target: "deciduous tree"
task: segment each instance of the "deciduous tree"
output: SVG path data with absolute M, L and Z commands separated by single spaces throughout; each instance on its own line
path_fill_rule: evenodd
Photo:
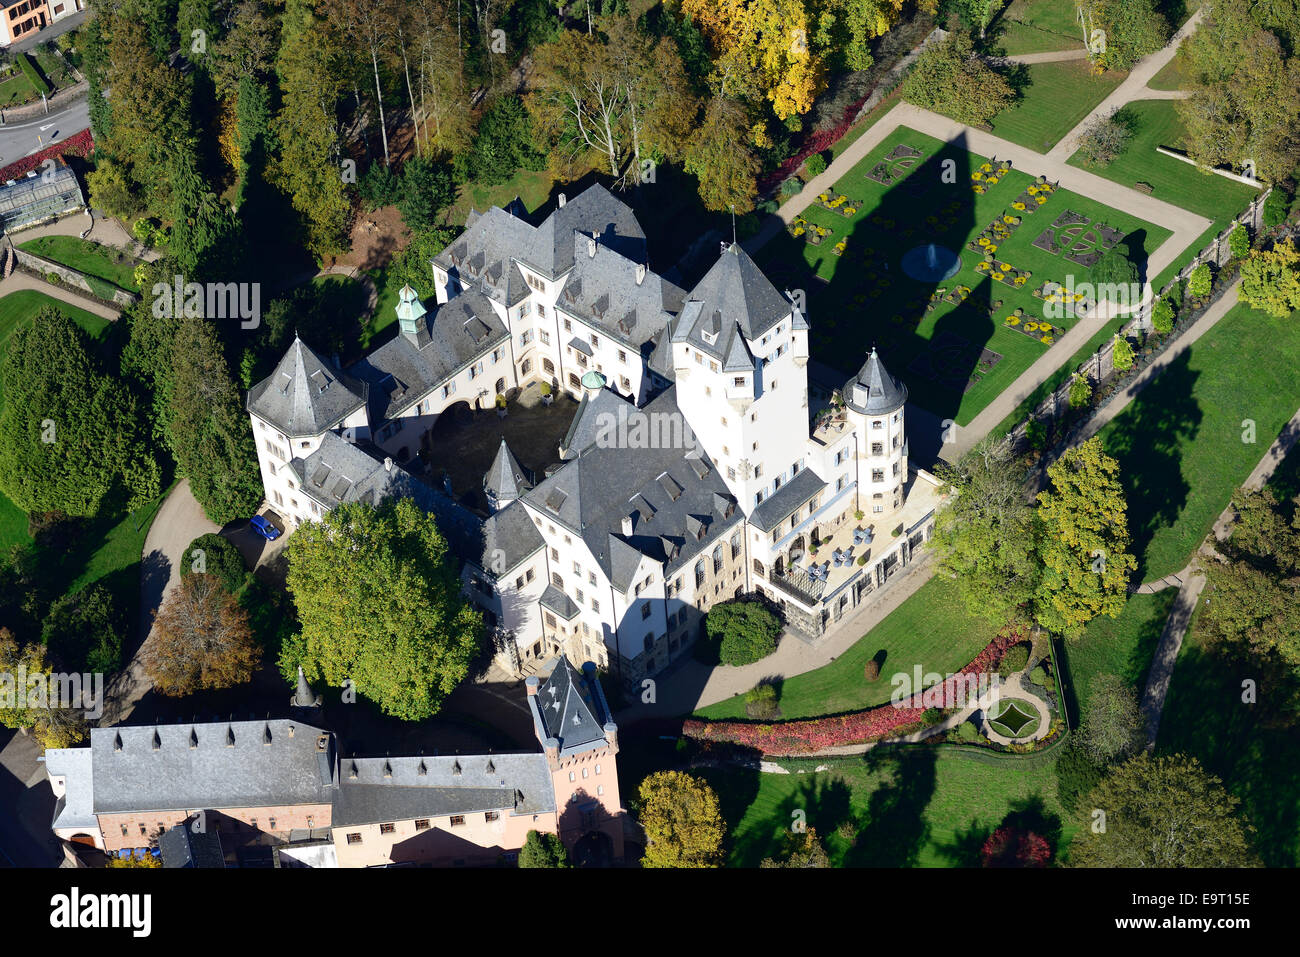
M 1078 636 L 1088 622 L 1102 614 L 1115 618 L 1126 603 L 1129 574 L 1136 568 L 1136 559 L 1127 552 L 1129 545 L 1126 501 L 1117 477 L 1119 464 L 1102 450 L 1100 440 L 1095 437 L 1070 450 L 1048 469 L 1053 488 L 1039 493 L 1037 514 L 1040 530 L 1038 551 L 1044 567 L 1037 591 L 1035 607 L 1038 622 L 1051 631 L 1070 636 Z
M 518 868 L 567 868 L 572 867 L 567 849 L 557 834 L 540 832 L 530 829 L 518 856 Z
M 227 688 L 248 682 L 260 661 L 261 653 L 249 628 L 248 614 L 213 574 L 182 575 L 180 583 L 169 593 L 155 617 L 150 641 L 144 652 L 144 668 L 155 687 L 163 694 L 181 696 L 203 689 Z
M 1141 743 L 1144 725 L 1136 694 L 1131 686 L 1114 674 L 1101 674 L 1093 680 L 1081 726 L 1081 737 L 1083 745 L 1097 763 L 1105 763 L 1125 757 L 1133 753 Z
M 940 41 L 927 46 L 917 59 L 902 87 L 903 97 L 916 105 L 943 113 L 970 125 L 985 125 L 1010 105 L 1015 95 L 1013 88 L 1003 76 L 974 54 L 971 38 L 964 31 L 956 30 Z
M 1235 867 L 1259 865 L 1249 843 L 1250 828 L 1235 813 L 1241 801 L 1225 789 L 1220 779 L 1207 773 L 1195 758 L 1177 754 L 1157 757 L 1142 753 L 1111 770 L 1083 801 L 1082 809 L 1095 820 L 1094 809 L 1105 813 L 1104 828 L 1080 826 L 1070 850 L 1069 865 L 1075 867 L 1123 868 L 1134 867 L 1159 868 Z
M 722 845 L 725 829 L 716 794 L 703 779 L 681 771 L 663 771 L 651 774 L 642 782 L 639 793 L 640 807 L 639 820 L 647 836 L 647 845 L 642 862 L 642 867 L 705 868 L 720 866 L 722 857 Z
M 446 696 L 464 679 L 481 642 L 481 620 L 462 599 L 456 563 L 433 518 L 404 497 L 375 507 L 350 502 L 336 507 L 323 520 L 302 525 L 288 543 L 289 568 L 287 583 L 302 622 L 301 634 L 287 642 L 281 656 L 281 670 L 290 675 L 300 664 L 310 680 L 322 678 L 336 686 L 350 679 L 358 693 L 374 701 L 385 713 L 407 720 L 419 720 L 437 712 Z
M 1240 299 L 1252 307 L 1263 311 L 1276 318 L 1283 318 L 1300 308 L 1300 252 L 1289 237 L 1275 243 L 1271 249 L 1255 249 L 1241 264 L 1241 276 Z

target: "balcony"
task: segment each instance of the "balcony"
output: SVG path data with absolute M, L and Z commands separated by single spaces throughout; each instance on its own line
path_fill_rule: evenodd
M 827 583 L 815 580 L 805 571 L 798 569 L 792 569 L 781 575 L 772 574 L 770 581 L 775 587 L 784 592 L 803 604 L 815 608 L 820 602 Z

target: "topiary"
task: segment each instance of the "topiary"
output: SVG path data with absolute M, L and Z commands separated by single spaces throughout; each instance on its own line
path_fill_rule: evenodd
M 808 180 L 824 173 L 827 167 L 827 162 L 824 156 L 820 153 L 814 153 L 805 160 L 803 167 Z
M 189 544 L 180 560 L 180 572 L 182 576 L 199 573 L 213 574 L 231 594 L 236 594 L 243 586 L 249 573 L 241 553 L 229 540 L 216 533 L 208 533 L 198 537 Z
M 750 718 L 768 720 L 775 718 L 779 715 L 778 698 L 775 687 L 771 684 L 765 682 L 757 685 L 746 693 L 746 713 Z
M 1172 306 L 1166 299 L 1161 298 L 1155 305 L 1152 311 L 1151 317 L 1153 330 L 1161 334 L 1167 334 L 1173 329 L 1174 311 Z

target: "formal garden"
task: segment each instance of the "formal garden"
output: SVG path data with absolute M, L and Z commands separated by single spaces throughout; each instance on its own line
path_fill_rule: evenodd
M 1061 284 L 1086 282 L 1103 252 L 1118 247 L 1140 265 L 1170 235 L 1169 231 L 985 157 L 903 127 L 890 134 L 832 189 L 818 195 L 783 237 L 773 240 L 760 254 L 760 264 L 778 287 L 807 290 L 813 355 L 848 374 L 859 356 L 876 344 L 892 372 L 907 381 L 914 402 L 965 425 L 1075 323 L 1075 311 L 1090 304 L 1081 297 L 1062 303 Z M 937 271 L 907 269 L 909 255 Z

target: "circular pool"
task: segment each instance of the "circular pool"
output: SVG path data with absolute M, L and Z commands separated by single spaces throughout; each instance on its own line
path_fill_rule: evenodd
M 937 282 L 950 278 L 961 269 L 961 259 L 957 253 L 943 246 L 932 243 L 910 249 L 902 258 L 901 267 L 906 275 L 915 280 L 923 282 Z

